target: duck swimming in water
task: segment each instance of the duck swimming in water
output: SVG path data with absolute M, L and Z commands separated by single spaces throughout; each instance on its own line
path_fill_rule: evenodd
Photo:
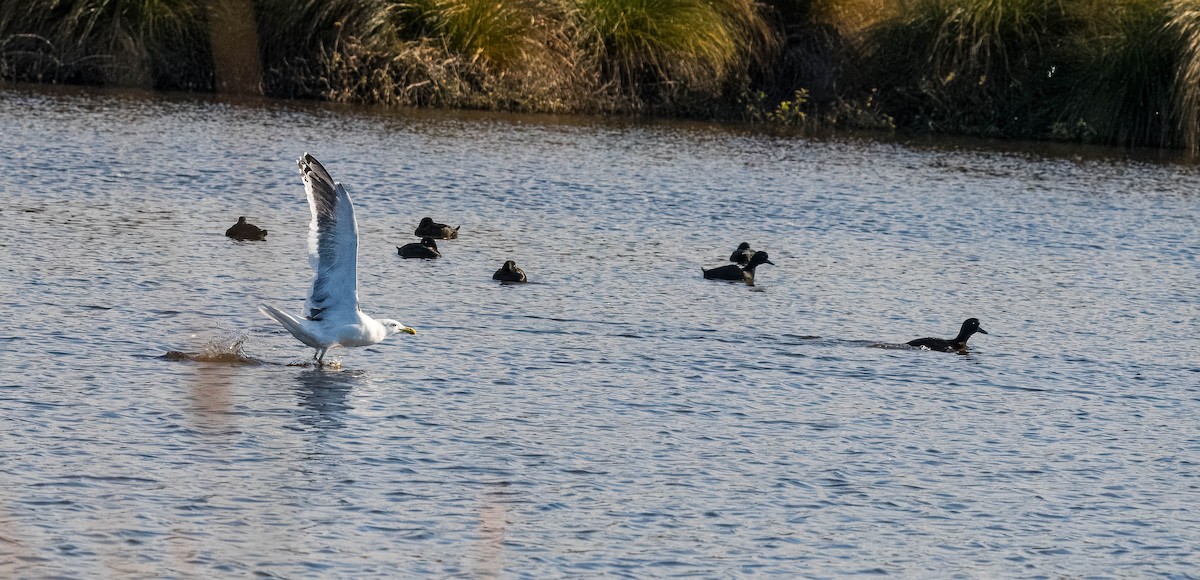
M 981 328 L 978 318 L 970 318 L 964 321 L 958 334 L 954 339 L 928 338 L 916 339 L 905 343 L 910 346 L 927 348 L 931 350 L 947 352 L 962 352 L 967 350 L 967 340 L 975 333 L 989 334 Z
M 247 223 L 245 216 L 240 216 L 237 223 L 229 228 L 226 232 L 226 236 L 239 241 L 257 241 L 264 240 L 268 233 L 267 230 L 261 229 L 254 225 Z
M 406 258 L 434 259 L 440 257 L 441 255 L 434 240 L 427 236 L 422 238 L 419 243 L 411 243 L 397 247 L 398 253 L 401 257 Z
M 431 217 L 425 217 L 420 222 L 413 235 L 424 237 L 427 236 L 436 239 L 444 239 L 449 240 L 458 238 L 458 231 L 461 226 L 452 228 L 448 225 L 434 222 Z
M 703 275 L 705 279 L 715 279 L 733 281 L 743 281 L 750 286 L 754 286 L 755 270 L 758 265 L 765 264 L 775 265 L 770 261 L 767 253 L 763 251 L 758 251 L 753 254 L 745 266 L 740 266 L 732 264 L 711 269 L 706 269 L 702 268 Z
M 527 282 L 526 276 L 522 269 L 518 268 L 513 260 L 507 260 L 503 266 L 494 273 L 492 279 L 507 282 Z
M 729 261 L 736 263 L 740 266 L 746 266 L 753 255 L 754 251 L 750 249 L 750 245 L 746 242 L 742 242 L 731 255 Z

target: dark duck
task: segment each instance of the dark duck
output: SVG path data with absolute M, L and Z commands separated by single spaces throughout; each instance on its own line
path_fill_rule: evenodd
M 253 241 L 264 240 L 268 233 L 267 230 L 261 229 L 254 225 L 247 223 L 245 216 L 241 216 L 236 224 L 230 227 L 226 232 L 225 236 L 241 241 Z
M 711 279 L 734 281 L 742 281 L 751 286 L 754 285 L 756 267 L 762 264 L 769 264 L 774 265 L 766 252 L 758 251 L 752 255 L 745 266 L 740 266 L 732 264 L 711 269 L 702 269 L 704 278 Z
M 963 322 L 958 334 L 954 339 L 931 338 L 922 338 L 913 340 L 905 343 L 910 346 L 927 348 L 931 350 L 949 352 L 962 352 L 967 350 L 967 341 L 975 333 L 989 334 L 981 328 L 978 318 L 969 318 Z
M 492 279 L 504 282 L 527 282 L 526 276 L 522 269 L 518 268 L 513 260 L 507 260 L 503 266 L 494 273 Z
M 731 255 L 729 261 L 736 263 L 740 266 L 744 266 L 748 264 L 750 259 L 754 253 L 749 244 L 745 242 L 742 242 Z
M 431 237 L 427 236 L 422 238 L 419 243 L 416 242 L 397 247 L 398 253 L 401 257 L 406 258 L 435 259 L 441 256 L 435 241 Z
M 435 222 L 429 217 L 425 217 L 420 222 L 413 235 L 424 237 L 427 236 L 436 239 L 452 240 L 458 238 L 458 230 L 460 226 L 452 228 L 449 225 Z

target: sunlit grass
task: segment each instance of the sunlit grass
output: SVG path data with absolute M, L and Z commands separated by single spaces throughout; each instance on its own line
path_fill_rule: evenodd
M 832 26 L 845 34 L 857 33 L 886 19 L 895 17 L 903 6 L 893 0 L 794 0 L 801 3 L 809 3 L 812 21 Z
M 490 67 L 504 68 L 530 58 L 531 52 L 539 46 L 537 29 L 538 7 L 525 0 L 405 0 L 385 3 L 372 18 L 373 30 L 390 36 L 391 42 L 416 40 L 427 38 L 439 42 L 451 53 L 462 57 L 472 64 L 477 62 Z
M 1168 31 L 1176 44 L 1177 56 L 1173 92 L 1182 144 L 1194 153 L 1200 152 L 1200 4 L 1192 0 L 1175 0 L 1170 7 L 1170 19 L 1167 25 Z
M 750 0 L 574 0 L 573 13 L 576 18 L 579 42 L 605 78 L 609 79 L 624 93 L 637 96 L 660 94 L 674 85 L 713 89 L 738 69 L 743 69 L 749 60 L 771 49 L 776 35 L 761 13 L 759 5 Z

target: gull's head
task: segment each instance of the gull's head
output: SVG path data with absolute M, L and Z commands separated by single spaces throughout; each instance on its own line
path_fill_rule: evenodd
M 416 330 L 410 327 L 405 326 L 398 321 L 389 319 L 384 319 L 379 321 L 387 330 L 388 336 L 399 333 L 416 334 Z

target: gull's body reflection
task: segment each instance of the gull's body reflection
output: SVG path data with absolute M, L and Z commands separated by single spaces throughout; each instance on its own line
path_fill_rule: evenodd
M 350 371 L 332 372 L 321 369 L 312 369 L 299 373 L 296 377 L 299 384 L 297 390 L 301 410 L 298 418 L 302 424 L 323 429 L 343 427 L 346 414 L 353 408 L 348 401 L 350 391 L 363 379 L 360 375 Z

